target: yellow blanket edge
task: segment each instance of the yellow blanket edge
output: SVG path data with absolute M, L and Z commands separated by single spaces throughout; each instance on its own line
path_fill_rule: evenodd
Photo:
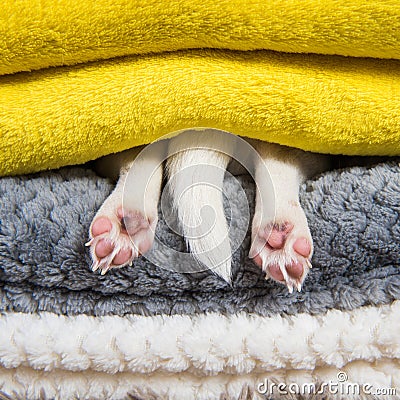
M 0 126 L 2 139 L 0 145 L 0 175 L 20 174 L 86 162 L 101 156 L 153 141 L 168 133 L 198 126 L 215 128 L 241 135 L 323 153 L 370 155 L 400 155 L 400 61 L 347 58 L 334 56 L 298 55 L 265 51 L 241 52 L 195 50 L 125 58 L 71 67 L 57 68 L 0 77 Z
M 33 0 L 27 1 L 3 0 L 0 5 L 0 75 L 45 68 L 51 66 L 71 65 L 91 61 L 129 55 L 199 48 L 216 48 L 232 50 L 252 50 L 263 49 L 286 52 L 305 53 L 400 59 L 400 2 L 391 0 L 382 0 L 371 2 L 359 0 L 291 0 L 262 1 L 258 0 L 155 0 L 151 1 L 135 0 L 82 0 L 78 2 L 67 0 Z

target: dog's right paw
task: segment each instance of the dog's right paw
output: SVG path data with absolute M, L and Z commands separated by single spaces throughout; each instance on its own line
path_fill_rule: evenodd
M 291 294 L 294 286 L 300 292 L 302 284 L 311 266 L 310 260 L 312 255 L 312 239 L 307 224 L 298 223 L 297 225 L 287 221 L 280 223 L 270 223 L 262 224 L 258 229 L 254 229 L 257 233 L 250 252 L 250 256 L 254 261 L 258 265 L 266 272 L 267 276 L 281 283 L 286 284 Z
M 134 259 L 147 252 L 153 244 L 155 227 L 157 222 L 155 218 L 151 219 L 145 216 L 141 212 L 133 210 L 123 210 L 122 206 L 115 207 L 106 207 L 101 208 L 95 217 L 90 228 L 90 241 L 85 245 L 89 246 L 93 262 L 92 271 L 100 270 L 103 276 L 110 268 L 119 268 L 128 265 L 132 265 Z

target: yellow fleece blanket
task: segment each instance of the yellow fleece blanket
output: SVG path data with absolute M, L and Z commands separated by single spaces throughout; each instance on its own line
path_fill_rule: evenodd
M 222 1 L 208 0 L 82 0 L 78 2 L 67 0 L 3 0 L 0 9 L 0 174 L 16 174 L 80 163 L 137 145 L 148 143 L 170 132 L 197 126 L 213 127 L 248 136 L 314 151 L 333 153 L 400 155 L 400 7 L 399 1 L 326 0 L 291 1 L 239 0 Z

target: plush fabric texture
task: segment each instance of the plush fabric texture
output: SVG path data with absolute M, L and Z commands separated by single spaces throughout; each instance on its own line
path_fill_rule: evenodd
M 341 383 L 337 379 L 337 375 L 344 372 L 351 377 L 348 388 L 344 385 L 344 393 L 356 394 L 346 399 L 366 400 L 377 399 L 398 400 L 399 365 L 397 361 L 385 360 L 374 363 L 359 361 L 346 365 L 345 371 L 340 371 L 334 367 L 317 367 L 312 371 L 284 370 L 274 373 L 246 374 L 241 375 L 225 373 L 214 376 L 200 377 L 181 372 L 167 376 L 163 373 L 143 374 L 121 373 L 109 374 L 102 372 L 89 370 L 74 372 L 60 370 L 48 372 L 26 367 L 20 367 L 16 369 L 0 369 L 0 387 L 4 390 L 0 392 L 5 400 L 23 399 L 30 400 L 44 399 L 59 400 L 78 398 L 88 400 L 134 400 L 163 399 L 180 400 L 185 399 L 218 400 L 222 398 L 229 400 L 265 400 L 264 388 L 267 381 L 270 388 L 273 383 L 281 383 L 287 387 L 294 384 L 298 387 L 305 387 L 304 394 L 297 396 L 293 394 L 279 394 L 275 387 L 273 400 L 292 400 L 296 399 L 307 400 L 315 400 L 317 395 L 309 392 L 310 385 L 314 385 L 316 394 L 324 383 L 326 388 L 329 381 L 341 387 Z M 325 389 L 323 400 L 337 400 L 339 396 Z M 367 388 L 372 388 L 366 393 L 362 391 L 363 385 L 368 378 Z M 360 390 L 360 395 L 352 391 L 355 383 Z
M 1 2 L 0 37 L 0 75 L 54 66 L 67 65 L 128 55 L 198 48 L 217 48 L 235 50 L 248 50 L 267 49 L 285 52 L 336 54 L 348 56 L 384 58 L 400 58 L 399 42 L 400 38 L 400 4 L 391 0 L 384 0 L 368 3 L 358 0 L 340 0 L 324 4 L 317 0 L 293 1 L 231 0 L 206 1 L 180 0 L 156 1 L 130 0 L 83 0 L 77 3 L 66 0 L 32 0 L 28 2 L 16 2 L 12 0 L 5 0 Z
M 84 244 L 92 217 L 114 185 L 84 168 L 65 168 L 55 172 L 0 178 L 0 397 L 32 399 L 145 399 L 154 398 L 239 399 L 260 398 L 257 388 L 261 381 L 311 383 L 316 385 L 338 379 L 338 372 L 346 372 L 348 382 L 372 384 L 372 388 L 400 388 L 399 344 L 400 254 L 400 166 L 394 161 L 371 167 L 356 167 L 324 174 L 303 185 L 301 195 L 315 241 L 314 267 L 300 293 L 289 294 L 284 286 L 265 280 L 262 272 L 247 258 L 249 236 L 234 255 L 232 287 L 208 272 L 185 274 L 162 269 L 141 258 L 131 267 L 110 271 L 105 277 L 91 271 L 88 251 Z M 203 0 L 132 1 L 124 0 L 42 0 L 22 1 L 4 0 L 0 6 L 0 175 L 16 175 L 76 164 L 154 140 L 185 128 L 208 127 L 323 153 L 400 155 L 400 3 L 390 0 L 366 3 L 359 0 L 317 1 Z M 170 246 L 184 250 L 184 242 L 160 220 L 157 235 Z M 244 204 L 237 200 L 232 178 L 225 181 L 225 192 L 239 215 Z M 254 188 L 249 178 L 243 175 L 240 180 L 252 209 Z M 399 393 L 393 392 L 381 398 L 397 399 Z
M 389 162 L 370 167 L 354 167 L 339 171 L 328 172 L 302 186 L 301 197 L 315 242 L 315 253 L 312 260 L 313 268 L 306 280 L 301 293 L 289 294 L 286 287 L 270 280 L 266 281 L 262 272 L 248 257 L 249 235 L 233 256 L 233 280 L 232 287 L 208 271 L 192 274 L 174 272 L 154 265 L 143 257 L 137 260 L 134 266 L 111 270 L 105 277 L 91 271 L 89 253 L 83 242 L 87 241 L 89 225 L 97 209 L 114 187 L 111 183 L 88 170 L 67 168 L 60 171 L 29 176 L 2 178 L 0 182 L 0 282 L 1 288 L 0 311 L 32 312 L 47 311 L 70 315 L 123 315 L 129 313 L 146 315 L 163 314 L 190 314 L 218 311 L 229 314 L 244 311 L 266 316 L 282 313 L 296 314 L 300 312 L 319 314 L 333 308 L 350 310 L 366 305 L 386 304 L 400 298 L 400 233 L 398 220 L 400 212 L 400 166 L 395 162 Z M 233 176 L 225 180 L 224 192 L 231 203 L 226 202 L 226 213 L 235 210 L 235 224 L 246 224 L 242 216 L 246 207 L 253 208 L 254 186 L 249 176 L 239 177 L 247 196 L 247 201 L 238 196 Z M 185 250 L 183 238 L 169 230 L 161 214 L 156 234 L 168 247 Z M 169 266 L 188 271 L 189 265 L 183 266 L 168 252 Z
M 102 0 L 98 2 L 43 1 L 19 2 L 3 1 L 0 23 L 0 124 L 0 174 L 6 175 L 30 172 L 85 162 L 100 156 L 150 142 L 162 136 L 185 128 L 209 127 L 309 150 L 329 153 L 393 155 L 400 154 L 400 61 L 398 44 L 400 40 L 400 5 L 389 0 L 364 4 L 360 1 L 336 1 L 327 6 L 315 0 L 305 2 L 223 1 L 165 1 L 139 2 Z M 16 72 L 38 69 L 38 71 L 9 75 Z
M 347 312 L 333 310 L 319 317 L 301 314 L 284 318 L 278 316 L 267 318 L 242 313 L 237 315 L 227 316 L 216 313 L 195 316 L 117 317 L 58 316 L 50 313 L 32 314 L 6 313 L 0 316 L 0 390 L 14 398 L 35 399 L 132 399 L 159 399 L 266 399 L 260 392 L 260 383 L 311 384 L 318 390 L 321 383 L 332 382 L 359 385 L 360 395 L 354 399 L 368 399 L 380 389 L 393 390 L 389 396 L 376 398 L 392 400 L 399 399 L 398 389 L 400 385 L 400 349 L 398 341 L 400 301 L 389 306 L 365 307 Z M 338 399 L 325 386 L 323 399 Z M 293 396 L 279 396 L 275 388 L 272 398 L 298 398 Z M 369 394 L 362 391 L 365 383 L 369 384 Z M 322 398 L 312 394 L 301 399 Z M 248 391 L 253 397 L 239 396 Z M 340 376 L 347 376 L 346 380 L 339 381 Z

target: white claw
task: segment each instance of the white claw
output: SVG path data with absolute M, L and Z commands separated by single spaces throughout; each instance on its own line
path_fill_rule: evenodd
M 99 260 L 96 260 L 92 267 L 92 271 L 94 272 L 98 270 L 100 264 Z
M 101 275 L 103 275 L 103 276 L 107 273 L 110 268 L 110 266 L 107 266 L 107 267 L 101 270 Z
M 281 272 L 282 272 L 284 279 L 289 289 L 289 292 L 292 293 L 293 289 L 291 282 L 290 284 L 290 279 L 287 272 L 285 264 L 279 263 L 279 267 Z M 289 287 L 290 285 L 290 289 Z
M 308 269 L 312 269 L 312 265 L 309 259 L 306 259 L 307 266 L 310 268 Z
M 259 254 L 260 258 L 261 256 L 262 264 L 262 270 L 265 271 L 267 270 L 266 265 L 266 259 L 263 253 L 261 251 Z
M 94 241 L 94 238 L 90 239 L 87 243 L 85 243 L 86 248 L 87 247 L 91 246 Z
M 296 282 L 296 287 L 298 292 L 301 292 L 302 286 L 300 282 Z
M 293 287 L 291 283 L 290 282 L 286 282 L 287 287 L 290 294 L 294 293 L 293 292 Z

